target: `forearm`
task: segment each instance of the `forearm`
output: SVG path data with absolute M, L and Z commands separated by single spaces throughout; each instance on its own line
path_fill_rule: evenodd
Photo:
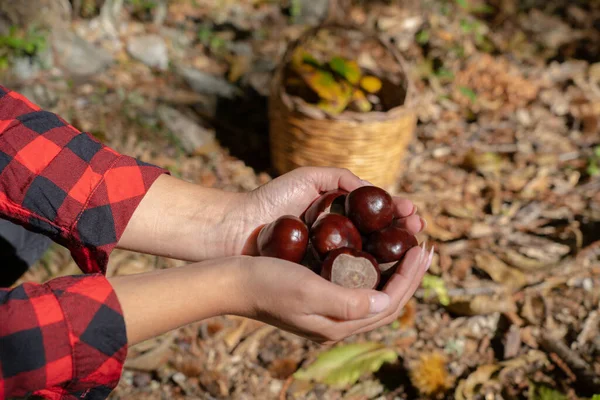
M 134 213 L 118 244 L 119 248 L 189 261 L 201 261 L 235 254 L 234 244 L 231 238 L 232 232 L 227 232 L 237 224 L 228 222 L 240 218 L 239 205 L 244 194 L 203 187 L 163 174 L 152 186 Z
M 242 257 L 231 257 L 223 259 L 194 264 L 183 267 L 156 271 L 144 274 L 109 278 L 121 305 L 127 330 L 128 344 L 131 345 L 193 322 L 224 314 L 234 314 L 243 307 L 241 296 L 243 281 Z

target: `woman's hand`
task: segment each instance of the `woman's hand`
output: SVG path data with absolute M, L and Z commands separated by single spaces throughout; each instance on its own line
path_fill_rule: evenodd
M 412 249 L 407 253 L 397 271 L 390 279 L 382 291 L 362 289 L 348 289 L 327 281 L 305 267 L 285 261 L 272 258 L 256 257 L 248 258 L 246 268 L 242 273 L 245 277 L 242 291 L 246 298 L 242 303 L 241 315 L 259 320 L 319 343 L 329 344 L 334 343 L 354 334 L 369 331 L 392 322 L 397 319 L 402 309 L 418 288 L 424 274 L 431 264 L 432 253 L 423 246 Z
M 219 315 L 233 314 L 259 320 L 319 343 L 334 343 L 354 334 L 369 331 L 392 322 L 417 289 L 425 272 L 431 263 L 431 253 L 417 247 L 409 250 L 395 274 L 389 280 L 382 292 L 373 290 L 343 288 L 324 279 L 303 266 L 274 258 L 239 256 L 193 264 L 184 267 L 155 271 L 149 273 L 108 278 L 118 297 L 124 314 L 129 344 L 131 345 L 190 323 Z
M 238 206 L 243 212 L 237 220 L 238 228 L 233 244 L 232 253 L 237 254 L 258 255 L 256 240 L 260 226 L 271 222 L 283 215 L 301 216 L 304 211 L 324 192 L 337 189 L 342 189 L 349 192 L 366 185 L 371 185 L 346 169 L 322 167 L 302 167 L 294 170 L 277 178 L 249 193 L 242 200 L 242 206 Z M 399 225 L 406 228 L 414 234 L 419 233 L 425 226 L 425 221 L 416 214 L 416 209 L 413 203 L 406 199 L 395 197 L 394 201 Z
M 118 246 L 124 249 L 194 262 L 238 255 L 257 255 L 256 238 L 260 227 L 286 214 L 300 216 L 321 193 L 339 188 L 349 191 L 368 184 L 346 169 L 319 167 L 303 167 L 283 175 L 249 193 L 237 193 L 207 188 L 165 175 L 156 180 L 136 210 L 128 224 Z M 395 196 L 397 223 L 415 234 L 424 229 L 425 223 L 417 214 L 413 202 Z

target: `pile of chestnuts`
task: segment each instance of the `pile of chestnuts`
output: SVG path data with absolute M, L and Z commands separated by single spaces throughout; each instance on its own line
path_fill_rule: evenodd
M 418 245 L 416 237 L 398 225 L 394 216 L 394 206 L 391 195 L 383 189 L 373 186 L 364 186 L 350 192 L 335 190 L 324 193 L 316 199 L 300 218 L 288 214 L 262 227 L 257 237 L 259 254 L 263 256 L 279 258 L 304 265 L 331 282 L 349 288 L 381 289 L 397 268 L 404 255 L 409 249 Z

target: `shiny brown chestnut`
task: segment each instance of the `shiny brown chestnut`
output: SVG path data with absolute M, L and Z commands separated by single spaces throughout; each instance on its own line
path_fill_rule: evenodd
M 326 214 L 317 220 L 310 230 L 310 242 L 320 258 L 323 260 L 330 251 L 343 247 L 347 247 L 354 248 L 358 250 L 362 250 L 362 241 L 359 232 L 349 219 L 343 216 L 336 214 Z
M 322 267 L 321 276 L 335 284 L 348 288 L 358 288 L 375 289 L 379 285 L 380 279 L 380 272 L 376 261 L 370 254 L 350 248 L 345 247 L 331 251 L 325 260 Z
M 323 194 L 312 203 L 306 211 L 304 216 L 304 220 L 308 227 L 310 228 L 323 213 L 332 213 L 344 215 L 344 208 L 345 198 L 348 192 L 343 190 L 335 190 L 329 191 Z
M 373 186 L 363 186 L 351 192 L 346 196 L 345 207 L 346 216 L 351 220 L 361 233 L 366 235 L 384 228 L 390 225 L 394 216 L 394 208 L 391 195 L 383 189 Z
M 297 217 L 290 215 L 285 215 L 266 225 L 262 228 L 258 236 L 257 241 L 259 253 L 262 256 L 278 258 L 290 261 L 296 263 L 300 263 L 304 257 L 307 249 L 309 238 L 309 232 L 307 227 L 302 220 Z
M 364 244 L 364 249 L 375 257 L 378 263 L 385 263 L 394 262 L 400 260 L 409 249 L 418 245 L 418 242 L 415 236 L 405 229 L 392 225 L 378 231 L 374 232 L 369 236 Z

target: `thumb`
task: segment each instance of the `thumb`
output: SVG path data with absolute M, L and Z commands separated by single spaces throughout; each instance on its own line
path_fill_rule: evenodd
M 385 293 L 379 291 L 364 289 L 349 289 L 324 280 L 322 282 L 323 287 L 318 291 L 324 295 L 314 297 L 314 306 L 310 308 L 317 314 L 340 320 L 354 320 L 366 318 L 385 311 L 390 306 L 390 297 Z

